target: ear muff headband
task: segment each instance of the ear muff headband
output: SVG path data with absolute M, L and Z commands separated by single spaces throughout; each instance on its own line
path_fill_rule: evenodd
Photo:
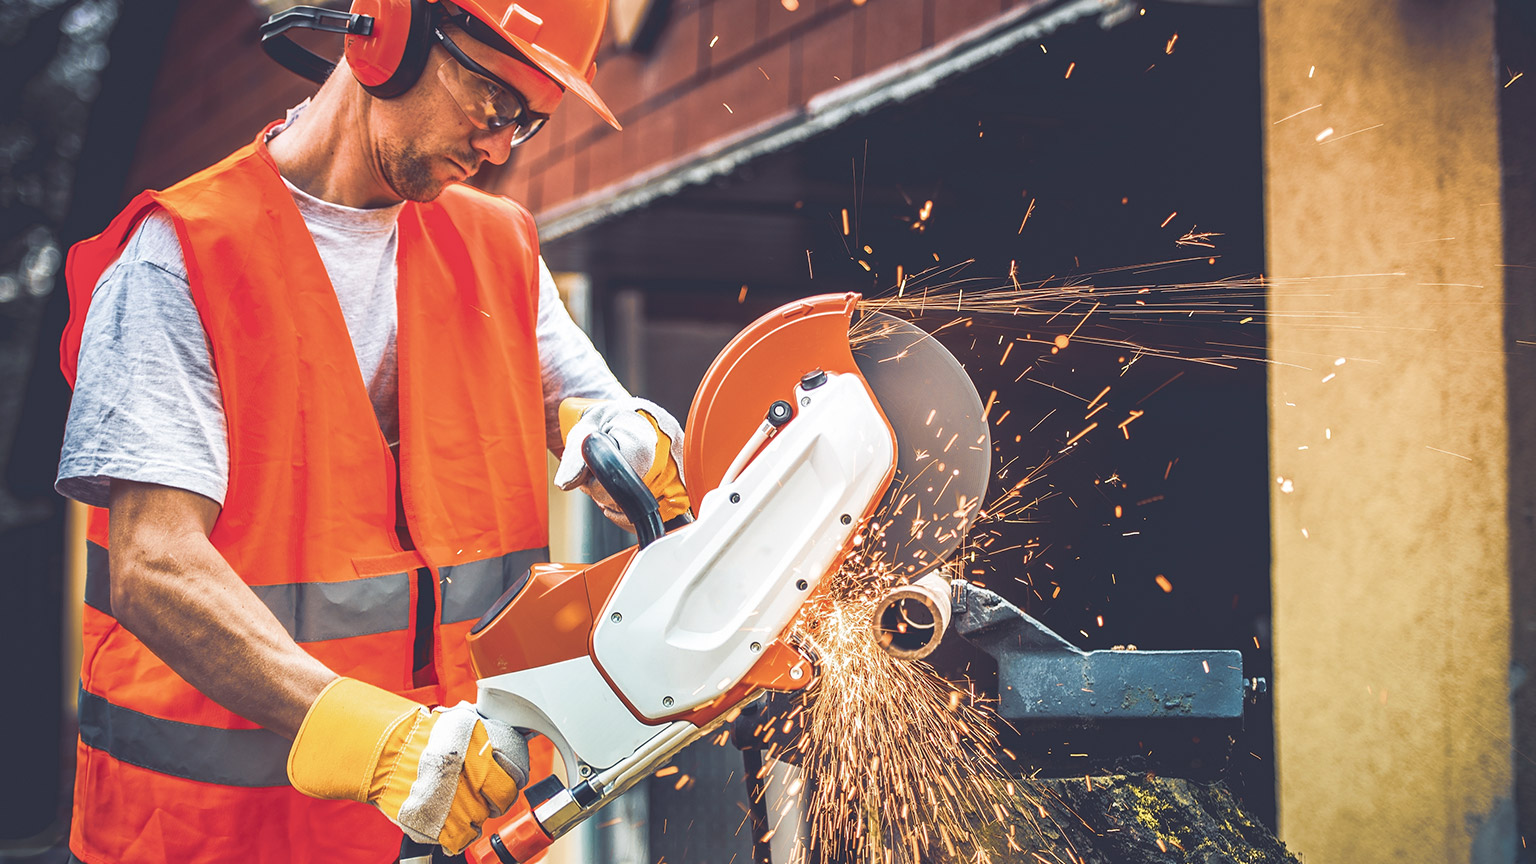
M 273 15 L 260 28 L 262 49 L 273 59 L 285 68 L 315 83 L 323 83 L 334 69 L 335 64 L 298 45 L 286 32 L 291 29 L 307 29 L 353 35 L 367 36 L 373 32 L 374 21 L 370 17 L 311 6 L 296 6 Z
M 356 0 L 348 13 L 318 7 L 296 6 L 272 16 L 261 28 L 263 50 L 282 66 L 315 83 L 323 83 L 336 65 L 294 42 L 286 32 L 291 29 L 308 29 L 345 34 L 345 55 L 355 77 L 371 95 L 388 100 L 405 92 L 418 81 L 430 52 L 434 8 L 442 8 L 431 0 Z

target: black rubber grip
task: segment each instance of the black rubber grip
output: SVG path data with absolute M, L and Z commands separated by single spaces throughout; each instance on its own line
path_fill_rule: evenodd
M 504 864 L 519 864 L 516 859 L 505 846 L 504 843 L 498 833 L 493 832 L 489 834 L 489 844 L 499 860 Z
M 524 793 L 530 807 L 537 808 L 561 792 L 566 790 L 564 784 L 557 776 L 551 775 L 526 787 Z
M 598 802 L 601 798 L 601 793 L 591 780 L 585 780 L 578 784 L 570 790 L 573 798 L 577 804 L 584 808 L 589 808 Z
M 586 466 L 619 507 L 635 528 L 640 549 L 648 546 L 664 533 L 658 502 L 639 476 L 623 458 L 614 437 L 602 432 L 594 432 L 586 437 L 582 444 L 582 455 Z
M 434 852 L 434 846 L 417 842 L 408 836 L 403 836 L 398 856 L 400 862 L 424 859 L 431 862 Z

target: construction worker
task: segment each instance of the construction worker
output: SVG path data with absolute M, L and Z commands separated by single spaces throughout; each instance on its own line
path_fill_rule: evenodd
M 556 481 L 593 490 L 578 445 L 593 429 L 608 431 L 672 517 L 688 507 L 680 482 L 682 429 L 662 408 L 629 396 L 564 310 L 538 249 L 533 219 L 519 205 L 461 184 L 485 163 L 502 164 L 571 93 L 618 127 L 590 83 L 607 0 L 358 0 L 350 15 L 302 9 L 287 20 L 349 27 L 344 58 L 314 96 L 223 161 L 164 191 L 142 193 L 100 235 L 73 248 L 66 268 L 72 311 L 60 353 L 74 393 L 56 488 L 92 507 L 71 854 L 83 862 L 393 862 L 402 834 L 456 854 L 476 837 L 484 820 L 509 808 L 528 779 L 528 746 L 517 730 L 478 715 L 465 637 L 475 620 L 547 549 L 546 448 L 563 455 Z M 562 436 L 558 406 L 570 397 L 597 399 Z

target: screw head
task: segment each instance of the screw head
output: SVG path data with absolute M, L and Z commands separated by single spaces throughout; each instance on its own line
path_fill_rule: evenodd
M 762 647 L 761 643 L 757 642 L 752 642 L 749 647 L 751 651 L 755 653 L 761 651 Z
M 796 583 L 796 588 L 803 591 L 808 589 L 809 585 L 807 580 L 803 579 L 799 579 Z
M 579 768 L 579 772 L 581 776 L 585 777 L 589 776 L 594 772 L 590 765 L 582 764 Z
M 804 407 L 809 405 L 812 400 L 808 397 L 802 397 L 800 401 L 801 406 Z
M 610 619 L 613 623 L 617 623 L 621 622 L 623 617 L 621 613 L 615 612 L 610 615 Z
M 662 700 L 663 707 L 672 707 L 674 703 L 673 697 L 669 696 L 665 696 Z
M 798 680 L 804 677 L 804 670 L 798 665 L 795 666 L 790 669 L 790 677 L 794 680 Z
M 733 504 L 740 503 L 741 497 L 739 493 L 732 492 L 729 497 L 729 501 Z
M 851 515 L 847 514 L 842 514 L 840 517 L 841 524 L 846 525 L 851 524 L 852 520 Z

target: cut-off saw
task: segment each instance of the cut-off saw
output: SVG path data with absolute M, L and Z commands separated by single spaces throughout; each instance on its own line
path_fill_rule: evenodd
M 590 436 L 582 451 L 587 464 L 636 526 L 638 545 L 592 565 L 541 564 L 531 567 L 478 622 L 469 638 L 483 714 L 548 737 L 563 761 L 567 781 L 550 777 L 526 789 L 531 809 L 469 847 L 469 862 L 524 862 L 766 692 L 804 690 L 816 679 L 816 660 L 792 633 L 797 614 L 853 554 L 907 582 L 930 572 L 954 552 L 980 508 L 990 475 L 991 438 L 975 388 L 955 358 L 927 332 L 898 318 L 860 311 L 858 293 L 817 296 L 774 309 L 741 332 L 718 356 L 704 377 L 688 415 L 684 476 L 694 512 L 663 527 L 653 497 L 602 435 Z

